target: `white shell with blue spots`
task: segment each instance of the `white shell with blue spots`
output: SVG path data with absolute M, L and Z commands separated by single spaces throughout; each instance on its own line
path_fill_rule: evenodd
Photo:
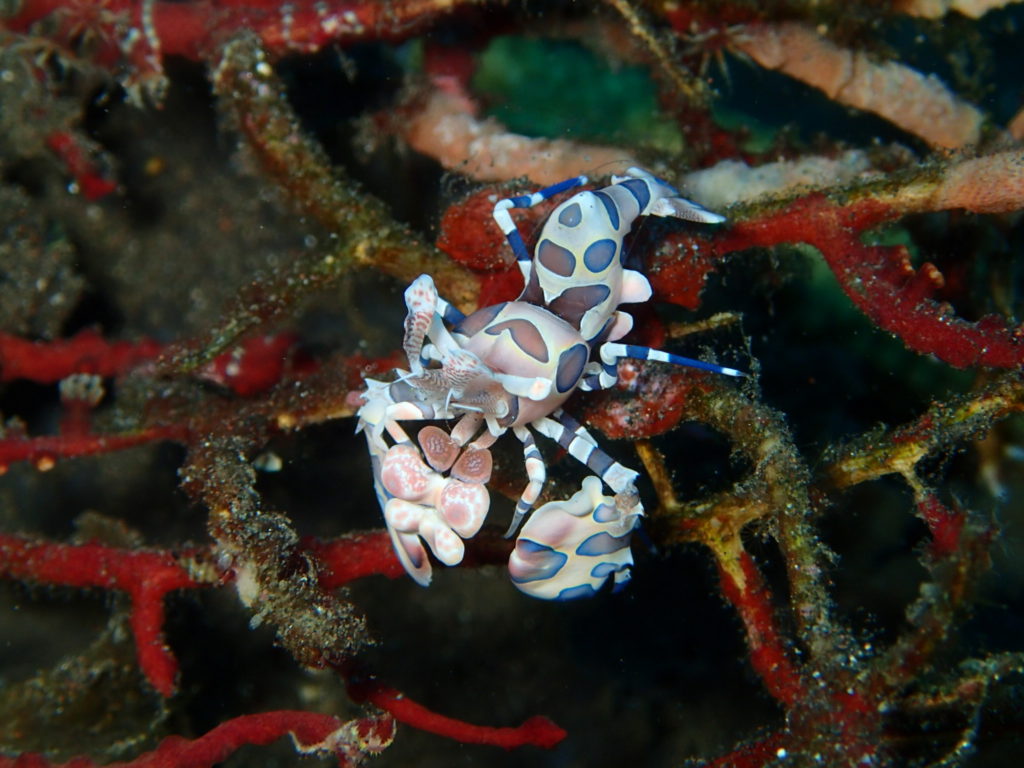
M 614 498 L 602 495 L 602 482 L 594 475 L 583 479 L 581 490 L 568 499 L 549 502 L 535 511 L 523 527 L 509 561 L 510 576 L 516 587 L 527 594 L 544 599 L 564 600 L 594 595 L 611 578 L 617 590 L 628 581 L 633 560 L 630 545 L 631 533 L 639 525 L 641 514 L 636 507 L 625 513 L 617 507 Z
M 406 571 L 423 586 L 430 583 L 431 566 L 423 541 L 446 566 L 462 560 L 462 538 L 472 537 L 487 511 L 485 488 L 473 488 L 473 528 L 457 526 L 445 515 L 439 491 L 456 483 L 442 468 L 413 467 L 431 481 L 426 496 L 396 474 L 393 492 L 387 489 L 385 464 L 421 455 L 400 422 L 448 421 L 451 439 L 459 449 L 486 449 L 509 429 L 521 440 L 528 483 L 520 496 L 508 535 L 512 535 L 540 496 L 547 473 L 532 433 L 550 437 L 592 473 L 570 499 L 550 502 L 535 511 L 522 528 L 508 565 L 515 587 L 537 598 L 563 600 L 595 594 L 610 581 L 619 588 L 631 577 L 630 538 L 643 513 L 634 483 L 637 473 L 606 455 L 589 432 L 560 409 L 574 391 L 607 388 L 617 383 L 617 361 L 626 358 L 653 360 L 740 376 L 740 371 L 619 342 L 632 327 L 632 317 L 618 306 L 648 301 L 652 288 L 644 275 L 624 266 L 623 241 L 638 216 L 669 216 L 701 223 L 718 223 L 724 218 L 685 199 L 665 181 L 634 167 L 610 186 L 573 195 L 554 210 L 543 227 L 532 257 L 510 214 L 511 209 L 528 207 L 587 182 L 585 177 L 570 179 L 533 194 L 496 201 L 493 215 L 512 249 L 526 282 L 518 300 L 481 308 L 467 317 L 439 297 L 430 275 L 421 275 L 406 291 L 405 349 L 410 369 L 396 369 L 393 383 L 368 380 L 356 430 L 365 432 L 374 470 L 375 487 L 395 549 Z M 617 496 L 602 495 L 602 482 Z

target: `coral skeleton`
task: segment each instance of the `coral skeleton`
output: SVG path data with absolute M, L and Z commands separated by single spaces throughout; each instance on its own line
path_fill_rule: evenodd
M 1021 109 L 1024 4 L 1002 0 L 776 3 L 609 0 L 603 3 L 510 3 L 493 0 L 0 0 L 0 768 L 115 765 L 136 768 L 290 764 L 298 753 L 322 765 L 669 766 L 985 766 L 1020 752 L 1024 658 L 1020 645 L 1024 407 L 1021 252 L 1024 247 L 1024 120 Z

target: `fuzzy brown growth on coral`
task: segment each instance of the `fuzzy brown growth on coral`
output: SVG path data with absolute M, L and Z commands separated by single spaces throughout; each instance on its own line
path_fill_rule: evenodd
M 1017 129 L 1021 118 L 987 112 L 963 69 L 977 49 L 937 37 L 932 46 L 954 66 L 946 83 L 882 45 L 872 31 L 891 22 L 872 3 L 610 3 L 543 11 L 481 0 L 324 3 L 23 0 L 5 7 L 0 38 L 0 197 L 7 234 L 0 246 L 0 470 L 0 572 L 15 588 L 5 597 L 11 648 L 0 692 L 0 766 L 97 765 L 213 766 L 245 747 L 269 761 L 291 760 L 295 749 L 351 764 L 380 753 L 379 764 L 616 765 L 629 760 L 667 766 L 692 757 L 717 766 L 968 764 L 1016 747 L 1022 658 L 1006 632 L 1022 579 L 1004 556 L 1019 534 L 1023 336 L 1019 290 L 1008 256 L 1022 241 L 1024 153 L 989 123 Z M 423 272 L 463 312 L 517 296 L 521 280 L 489 211 L 495 199 L 585 172 L 596 179 L 637 162 L 714 200 L 730 220 L 713 233 L 649 220 L 629 240 L 630 258 L 651 277 L 656 302 L 636 308 L 636 339 L 683 345 L 751 371 L 742 383 L 624 361 L 618 389 L 566 403 L 625 464 L 644 467 L 651 548 L 639 547 L 631 591 L 572 605 L 537 605 L 505 583 L 504 511 L 470 546 L 464 568 L 444 573 L 427 593 L 408 583 L 380 524 L 368 462 L 350 430 L 363 379 L 394 369 L 401 358 L 401 287 Z M 629 44 L 588 44 L 613 63 L 645 61 L 687 144 L 679 157 L 615 144 L 512 134 L 482 112 L 489 98 L 472 87 L 479 52 L 500 34 L 569 36 L 626 18 Z M 904 146 L 873 144 L 834 126 L 810 139 L 778 129 L 765 152 L 697 66 L 731 51 L 820 90 L 825 107 L 874 113 Z M 1013 3 L 896 3 L 892 14 L 1013 13 Z M 522 456 L 496 446 L 490 490 L 517 496 L 523 484 Z M 579 479 L 543 444 L 550 461 L 549 498 L 564 497 Z M 458 53 L 454 68 L 413 46 L 396 47 L 426 33 Z M 513 213 L 529 246 L 549 208 Z

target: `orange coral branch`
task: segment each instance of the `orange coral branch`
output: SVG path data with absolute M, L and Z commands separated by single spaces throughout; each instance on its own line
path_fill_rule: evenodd
M 1020 0 L 899 0 L 895 5 L 896 10 L 909 15 L 932 19 L 941 17 L 952 11 L 959 13 L 972 18 L 979 18 L 988 12 L 1010 5 Z
M 480 120 L 467 110 L 465 100 L 439 90 L 428 93 L 421 102 L 410 107 L 399 128 L 402 136 L 414 150 L 434 158 L 446 168 L 481 181 L 506 180 L 523 176 L 540 185 L 549 185 L 574 176 L 592 172 L 597 168 L 606 173 L 620 173 L 639 162 L 628 151 L 614 147 L 580 144 L 566 140 L 533 138 L 509 132 L 502 124 L 494 120 Z
M 925 173 L 915 180 L 891 190 L 878 193 L 875 198 L 905 213 L 936 211 L 961 208 L 976 213 L 995 214 L 1012 212 L 1024 208 L 1024 150 L 1015 150 L 964 160 L 947 166 L 940 174 L 932 175 Z
M 1021 108 L 1011 120 L 1008 125 L 1008 129 L 1012 137 L 1018 141 L 1024 141 L 1024 108 Z
M 152 442 L 165 440 L 184 441 L 189 433 L 188 426 L 183 424 L 169 424 L 135 431 L 115 434 L 71 434 L 36 436 L 16 436 L 0 438 L 0 474 L 4 473 L 11 464 L 26 461 L 34 463 L 37 469 L 44 471 L 51 469 L 57 460 L 117 451 Z
M 874 433 L 864 439 L 848 444 L 822 472 L 832 487 L 843 488 L 870 481 L 888 474 L 898 473 L 914 485 L 915 467 L 922 458 L 939 450 L 948 449 L 957 442 L 972 438 L 976 439 L 987 432 L 993 422 L 1024 410 L 1024 380 L 1016 373 L 1007 373 L 984 389 L 958 401 L 933 406 L 919 418 L 907 425 L 878 434 Z
M 862 52 L 847 50 L 822 37 L 813 29 L 798 23 L 788 23 L 751 25 L 734 38 L 734 47 L 768 69 L 777 70 L 818 89 L 840 103 L 877 114 L 934 146 L 949 149 L 961 147 L 978 142 L 983 115 L 976 107 L 958 98 L 934 75 L 924 75 L 898 62 L 875 62 Z

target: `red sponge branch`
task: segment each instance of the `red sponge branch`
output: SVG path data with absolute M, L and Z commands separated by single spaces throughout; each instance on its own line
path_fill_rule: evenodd
M 755 563 L 747 552 L 740 549 L 734 560 L 726 561 L 720 557 L 718 569 L 724 595 L 736 609 L 745 626 L 751 664 L 762 679 L 771 695 L 787 707 L 792 707 L 806 691 L 797 668 L 793 663 L 786 649 L 786 645 L 778 628 L 774 610 L 771 604 L 771 596 Z
M 101 588 L 126 592 L 132 600 L 131 620 L 140 668 L 157 691 L 166 697 L 174 693 L 177 663 L 163 636 L 164 598 L 171 591 L 229 583 L 235 576 L 211 565 L 212 554 L 200 549 L 172 553 L 154 550 L 127 550 L 95 543 L 75 545 L 33 540 L 10 534 L 0 534 L 0 576 L 33 583 L 84 588 Z M 133 768 L 204 768 L 223 760 L 244 744 L 265 744 L 291 732 L 300 751 L 330 751 L 345 757 L 345 750 L 354 743 L 366 753 L 366 743 L 389 743 L 394 719 L 414 727 L 465 743 L 486 744 L 510 749 L 526 745 L 550 748 L 562 740 L 567 733 L 545 717 L 534 716 L 517 727 L 497 728 L 472 724 L 431 711 L 394 689 L 355 675 L 347 668 L 340 668 L 353 699 L 379 707 L 390 715 L 383 720 L 370 718 L 345 725 L 347 742 L 334 737 L 342 726 L 335 718 L 299 712 L 275 712 L 233 719 L 195 741 L 167 740 L 154 751 L 122 765 Z M 404 572 L 393 551 L 386 531 L 351 534 L 333 541 L 308 540 L 303 544 L 319 563 L 321 587 L 334 588 L 364 576 L 379 574 L 394 578 Z M 12 762 L 0 757 L 0 768 L 49 768 L 53 764 L 36 755 L 25 755 Z M 353 727 L 372 731 L 351 742 Z M 87 768 L 91 761 L 77 761 L 74 768 Z
M 134 0 L 107 0 L 99 11 L 87 4 L 80 7 L 62 0 L 25 0 L 15 15 L 4 21 L 9 29 L 23 32 L 42 19 L 53 16 L 59 20 L 59 31 L 53 36 L 71 41 L 84 25 L 101 41 L 94 58 L 101 63 L 110 63 L 124 57 L 141 68 L 159 66 L 160 55 L 169 54 L 196 59 L 207 53 L 219 42 L 240 30 L 253 30 L 269 50 L 277 54 L 298 51 L 311 52 L 333 43 L 349 43 L 367 39 L 404 39 L 468 0 L 396 0 L 390 2 L 319 2 L 304 0 L 283 4 L 274 0 L 223 0 L 219 2 L 187 3 L 154 1 L 139 3 Z M 135 26 L 139 39 L 130 45 L 120 43 L 125 25 Z
M 873 199 L 865 199 L 843 206 L 834 204 L 823 195 L 812 195 L 801 199 L 772 214 L 739 222 L 714 247 L 721 253 L 755 247 L 767 247 L 783 243 L 804 242 L 818 248 L 849 298 L 882 329 L 898 335 L 909 347 L 922 354 L 932 354 L 953 366 L 961 368 L 979 365 L 1002 368 L 1013 368 L 1024 364 L 1024 344 L 1017 329 L 1010 328 L 1002 318 L 989 315 L 974 323 L 955 316 L 950 308 L 929 296 L 938 286 L 935 268 L 928 263 L 915 270 L 904 247 L 865 246 L 860 239 L 861 232 L 897 217 L 903 212 L 893 204 Z
M 169 696 L 174 692 L 177 663 L 166 643 L 163 633 L 164 613 L 163 598 L 171 591 L 202 586 L 181 563 L 180 558 L 165 552 L 119 549 L 99 544 L 66 545 L 53 542 L 37 542 L 11 534 L 0 534 L 0 574 L 9 578 L 60 586 L 112 589 L 128 593 L 131 599 L 131 624 L 135 638 L 139 666 L 150 682 L 162 695 Z
M 46 144 L 63 162 L 76 181 L 81 192 L 88 201 L 98 200 L 117 190 L 117 182 L 104 176 L 89 157 L 87 151 L 82 145 L 81 140 L 72 133 L 65 131 L 56 131 L 47 137 Z
M 13 463 L 25 461 L 34 463 L 38 469 L 45 471 L 52 468 L 58 459 L 113 452 L 160 440 L 183 440 L 188 432 L 186 425 L 166 425 L 127 433 L 103 435 L 99 434 L 75 434 L 31 437 L 11 436 L 0 439 L 0 475 Z
M 340 758 L 343 764 L 352 764 L 364 755 L 378 753 L 391 743 L 394 733 L 394 722 L 390 717 L 361 719 L 346 723 L 332 716 L 311 712 L 282 710 L 237 717 L 227 721 L 196 739 L 168 737 L 155 749 L 132 760 L 107 764 L 106 768 L 208 768 L 223 761 L 246 745 L 267 745 L 284 736 L 291 736 L 298 752 L 332 754 Z M 0 757 L 0 768 L 93 768 L 98 764 L 87 758 L 77 757 L 65 763 L 54 763 L 37 754 L 24 754 L 17 757 Z
M 304 539 L 303 546 L 315 555 L 320 566 L 319 575 L 320 585 L 326 589 L 334 589 L 369 575 L 383 575 L 389 578 L 396 578 L 406 575 L 404 568 L 396 557 L 390 537 L 386 531 L 377 531 L 349 535 L 328 541 L 313 539 Z
M 0 381 L 24 379 L 42 383 L 55 383 L 73 373 L 95 374 L 103 377 L 117 376 L 145 361 L 154 359 L 163 348 L 157 341 L 145 339 L 135 342 L 106 340 L 97 331 L 85 330 L 66 340 L 50 341 L 32 341 L 0 332 Z
M 166 351 L 164 345 L 146 338 L 136 341 L 109 341 L 95 331 L 85 330 L 66 340 L 33 341 L 0 332 L 0 381 L 26 380 L 41 384 L 63 383 L 76 376 L 116 377 L 136 372 Z M 166 440 L 186 442 L 196 425 L 183 418 L 174 423 L 157 424 L 130 431 L 107 434 L 91 432 L 90 411 L 104 395 L 100 386 L 95 400 L 84 400 L 79 396 L 62 397 L 63 411 L 60 434 L 29 436 L 18 423 L 10 424 L 0 436 L 0 474 L 15 462 L 33 462 L 40 470 L 48 470 L 60 459 L 118 451 L 151 442 Z M 295 334 L 284 332 L 250 336 L 217 356 L 193 374 L 198 378 L 212 382 L 241 397 L 252 397 L 269 389 L 287 376 L 299 378 L 315 369 L 317 364 L 302 354 Z
M 500 728 L 476 725 L 442 715 L 432 711 L 398 691 L 373 681 L 349 681 L 347 685 L 349 693 L 355 700 L 369 702 L 389 713 L 397 720 L 418 729 L 436 734 L 463 743 L 485 744 L 510 749 L 528 745 L 544 748 L 552 748 L 564 739 L 568 733 L 546 717 L 536 716 L 530 718 L 517 727 L 504 727 Z

